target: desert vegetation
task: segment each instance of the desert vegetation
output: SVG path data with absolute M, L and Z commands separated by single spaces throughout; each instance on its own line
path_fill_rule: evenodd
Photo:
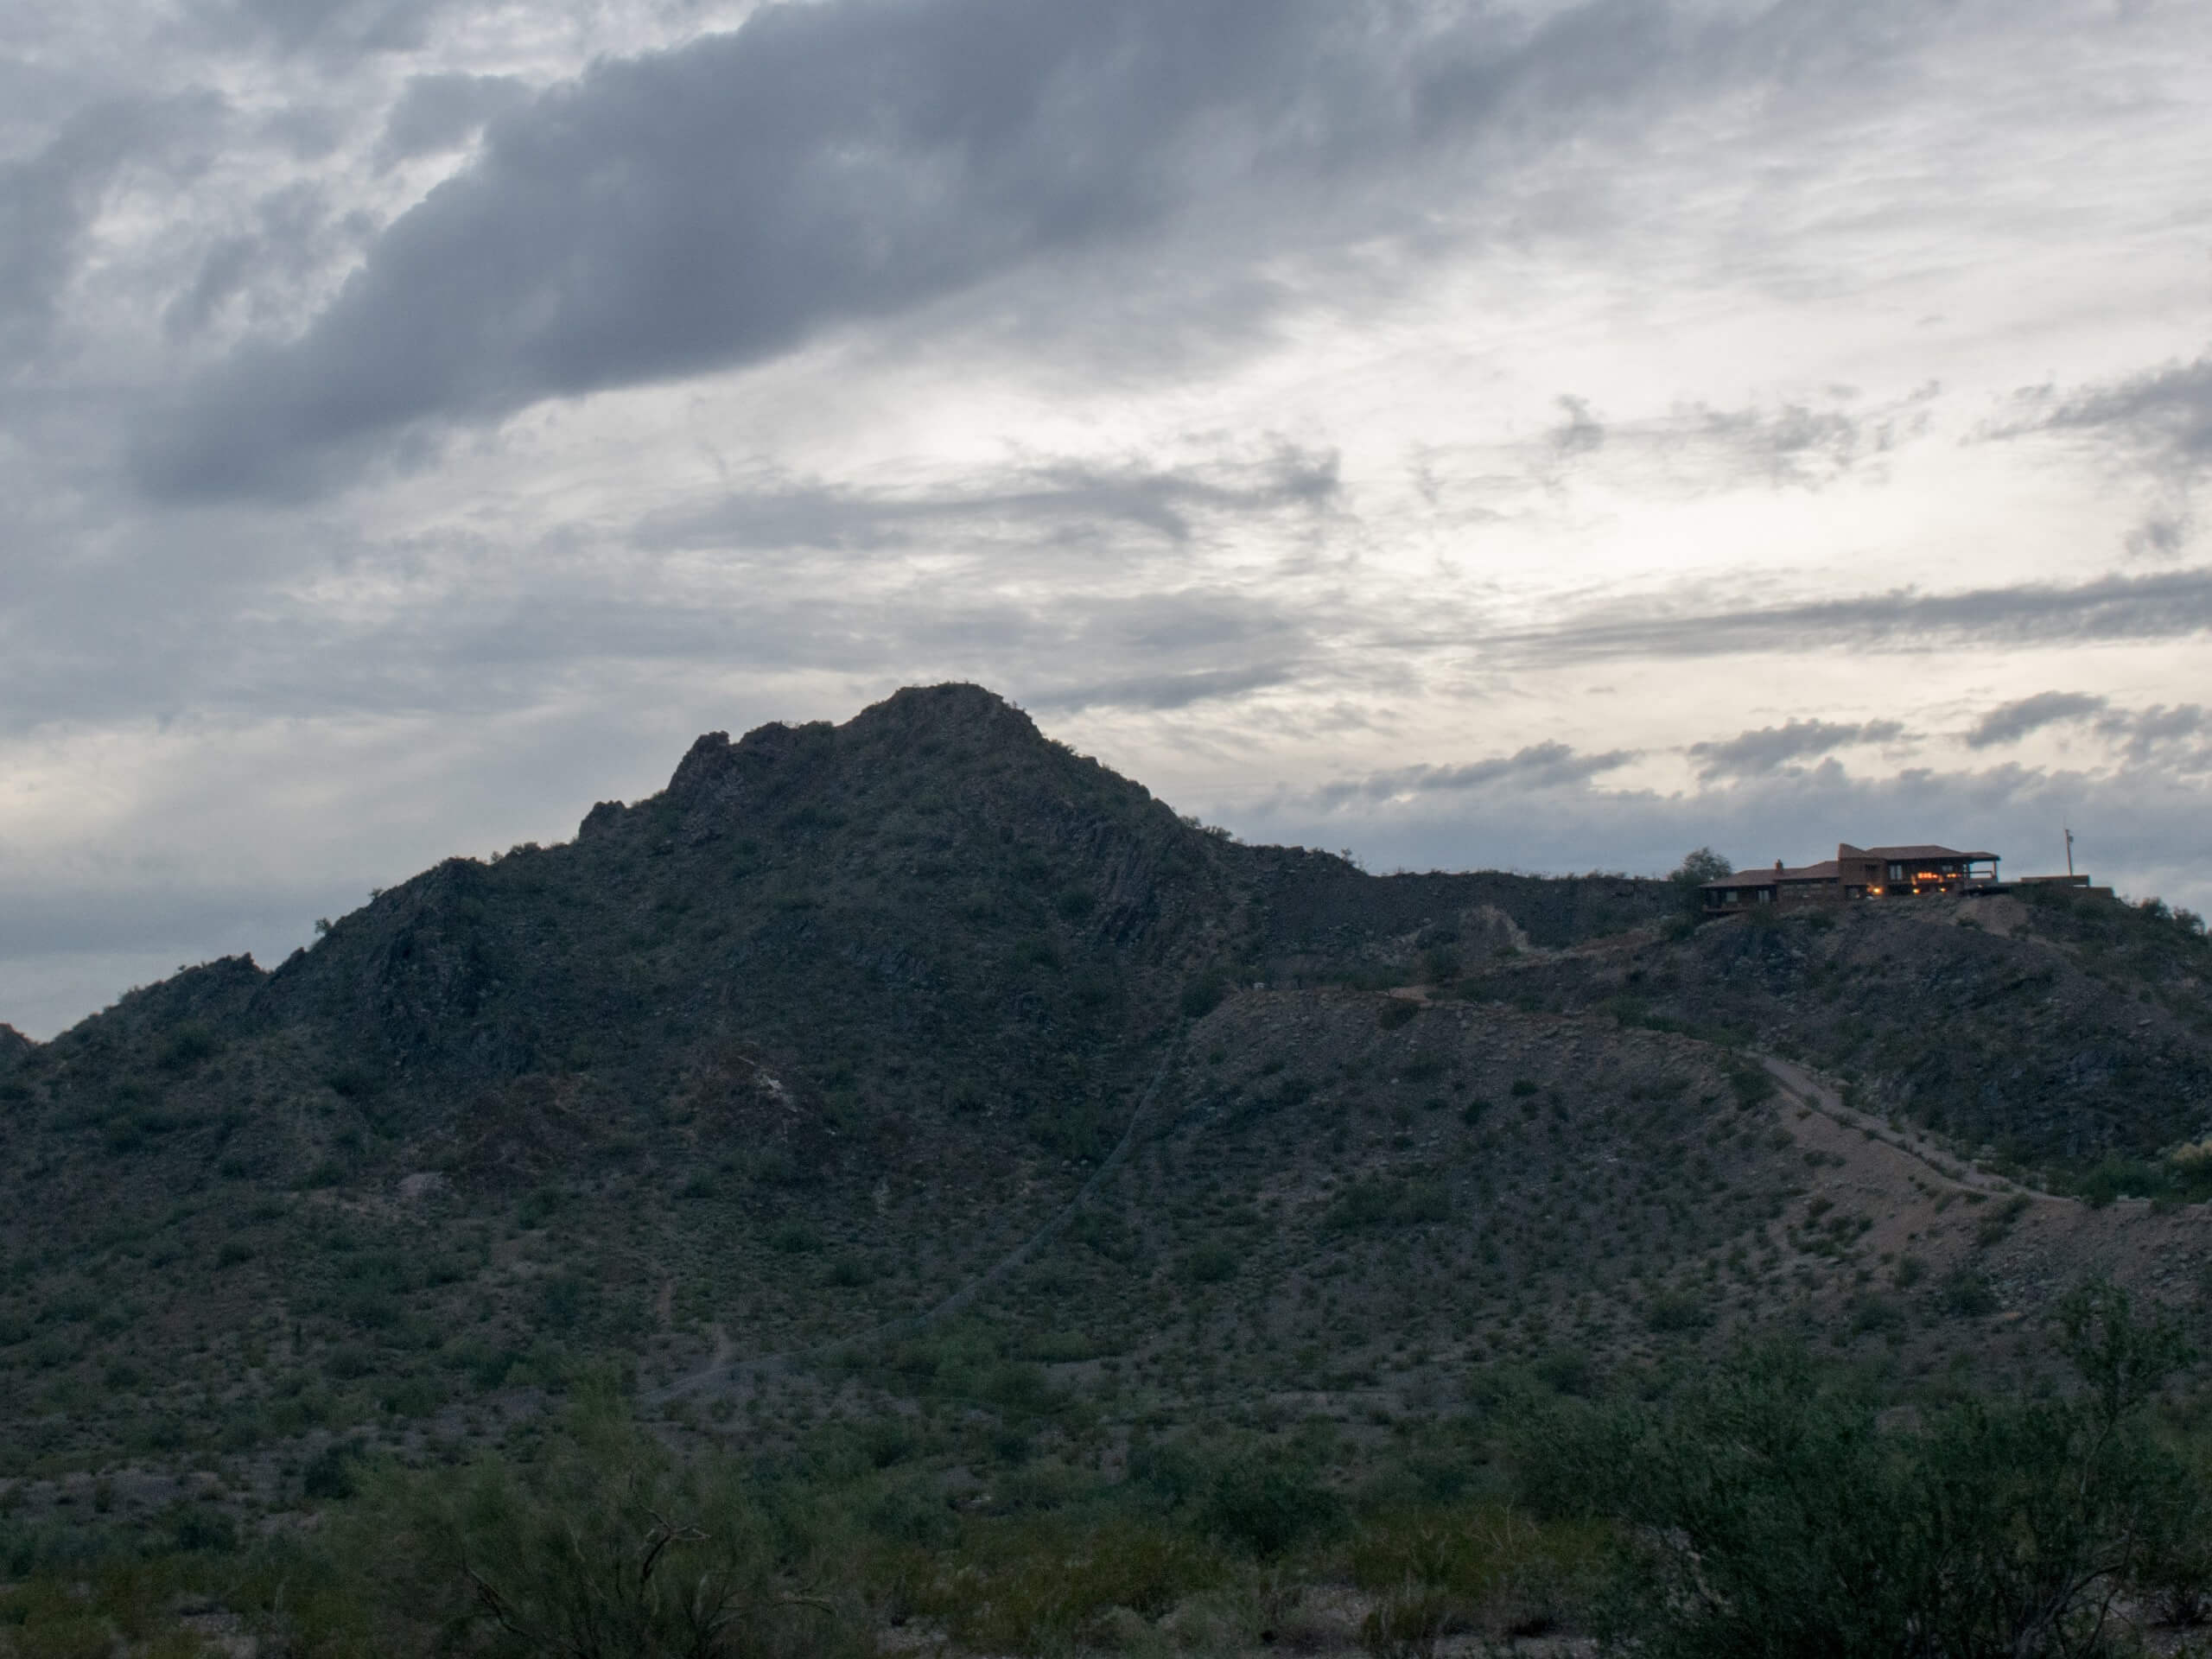
M 969 687 L 900 696 L 850 723 L 702 740 L 661 796 L 593 810 L 575 842 L 448 863 L 373 898 L 273 973 L 239 959 L 181 972 L 48 1044 L 0 1040 L 0 1652 L 528 1653 L 1474 1651 L 1484 1644 L 1665 1652 L 2100 1653 L 2197 1640 L 2206 1398 L 2193 1349 L 2212 1298 L 2212 948 L 2185 914 L 2056 894 L 1700 924 L 1683 910 L 1690 878 L 1368 875 L 1338 856 L 1210 835 Z

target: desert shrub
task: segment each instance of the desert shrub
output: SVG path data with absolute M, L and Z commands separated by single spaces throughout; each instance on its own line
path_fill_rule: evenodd
M 1221 1001 L 1228 990 L 1228 980 L 1225 973 L 1216 968 L 1194 977 L 1185 985 L 1180 996 L 1180 1009 L 1185 1018 L 1198 1019 L 1211 1012 Z
M 353 1442 L 332 1442 L 309 1460 L 302 1471 L 302 1491 L 308 1499 L 321 1501 L 343 1500 L 353 1497 L 358 1490 L 358 1473 L 364 1457 L 361 1446 Z
M 1433 1223 L 1448 1219 L 1452 1211 L 1449 1191 L 1439 1181 L 1376 1179 L 1353 1180 L 1332 1200 L 1325 1216 L 1325 1225 L 1334 1230 L 1346 1230 Z
M 219 1045 L 213 1033 L 205 1027 L 198 1024 L 185 1024 L 175 1028 L 158 1055 L 157 1063 L 164 1071 L 183 1071 L 213 1057 L 219 1050 Z
M 1980 1217 L 1976 1224 L 1974 1235 L 1977 1244 L 1986 1248 L 1999 1242 L 2005 1237 L 2030 1206 L 2031 1201 L 2026 1195 L 2015 1193 Z
M 2149 1430 L 2146 1402 L 2186 1351 L 2171 1326 L 2136 1320 L 2124 1294 L 2100 1287 L 2069 1299 L 2058 1341 L 2079 1382 L 2060 1399 L 1971 1400 L 1908 1426 L 1885 1427 L 1877 1397 L 1793 1348 L 1753 1351 L 1665 1403 L 1556 1408 L 1527 1431 L 1519 1461 L 1523 1493 L 1542 1516 L 1612 1520 L 1623 1529 L 1604 1618 L 1611 1635 L 1652 1656 L 1928 1655 L 1933 1659 L 1995 1659 L 2029 1652 L 2088 1656 L 2113 1650 L 2107 1624 L 2113 1597 L 2160 1577 L 2202 1535 L 2202 1507 L 2180 1465 Z
M 1740 1066 L 1731 1069 L 1729 1083 L 1740 1108 L 1748 1109 L 1761 1104 L 1777 1092 L 1777 1086 L 1773 1077 L 1761 1067 Z
M 995 1528 L 958 1554 L 939 1557 L 925 1580 L 909 1592 L 917 1610 L 941 1620 L 950 1637 L 973 1651 L 1032 1654 L 1099 1643 L 1109 1636 L 1112 1611 L 1122 1608 L 1144 1620 L 1156 1619 L 1194 1593 L 1221 1585 L 1229 1576 L 1230 1564 L 1218 1546 L 1177 1524 L 1138 1516 L 1113 1516 L 1079 1531 L 1074 1523 Z
M 325 1076 L 325 1085 L 334 1092 L 346 1099 L 365 1099 L 378 1092 L 378 1083 L 376 1075 L 359 1065 L 341 1065 Z
M 823 1237 L 815 1228 L 801 1220 L 784 1223 L 771 1232 L 767 1241 L 772 1249 L 783 1254 L 807 1254 L 819 1251 L 823 1247 Z
M 1702 1330 L 1713 1322 L 1713 1311 L 1708 1300 L 1697 1291 L 1685 1288 L 1672 1288 L 1660 1292 L 1649 1299 L 1645 1308 L 1645 1321 L 1653 1331 L 1666 1333 L 1686 1333 Z
M 2162 1196 L 2172 1182 L 2172 1171 L 2150 1160 L 2131 1158 L 2116 1153 L 2106 1155 L 2079 1177 L 2074 1185 L 2078 1194 L 2093 1207 L 2104 1207 L 2120 1198 Z
M 1587 1351 L 1577 1347 L 1558 1347 L 1547 1351 L 1533 1368 L 1538 1379 L 1556 1393 L 1575 1395 L 1588 1395 L 1595 1383 L 1595 1368 Z
M 625 1417 L 609 1396 L 594 1395 L 578 1408 L 539 1457 L 524 1468 L 488 1460 L 461 1470 L 414 1473 L 387 1466 L 370 1475 L 352 1540 L 380 1603 L 447 1649 L 486 1656 L 724 1659 L 766 1659 L 858 1651 L 854 1610 L 810 1582 L 798 1541 L 735 1473 L 717 1463 L 685 1466 Z
M 525 1230 L 535 1230 L 543 1227 L 556 1214 L 563 1205 L 563 1195 L 558 1189 L 548 1186 L 534 1190 L 521 1200 L 517 1211 L 517 1224 Z
M 1396 1030 L 1411 1022 L 1421 1013 L 1421 1003 L 1408 998 L 1392 997 L 1385 1000 L 1378 1011 L 1377 1023 L 1385 1031 Z
M 1240 1264 L 1238 1253 L 1225 1244 L 1211 1243 L 1195 1248 L 1185 1256 L 1182 1264 L 1183 1275 L 1194 1283 L 1205 1284 L 1224 1282 L 1235 1275 Z
M 1902 1329 L 1905 1323 L 1904 1310 L 1892 1299 L 1875 1294 L 1863 1294 L 1853 1299 L 1850 1309 L 1850 1330 L 1857 1335 L 1887 1333 Z
M 1394 1511 L 1363 1526 L 1350 1543 L 1348 1562 L 1353 1583 L 1376 1599 L 1362 1628 L 1363 1645 L 1379 1656 L 1427 1654 L 1443 1637 L 1476 1632 L 1489 1640 L 1535 1634 L 1579 1618 L 1602 1575 L 1610 1541 L 1605 1524 L 1586 1520 L 1540 1522 L 1523 1509 L 1495 1499 L 1446 1508 L 1417 1507 Z
M 1210 1533 L 1265 1558 L 1277 1557 L 1308 1538 L 1333 1536 L 1345 1526 L 1346 1512 L 1343 1499 L 1288 1456 L 1255 1450 L 1232 1457 L 1217 1469 L 1205 1497 L 1199 1517 Z

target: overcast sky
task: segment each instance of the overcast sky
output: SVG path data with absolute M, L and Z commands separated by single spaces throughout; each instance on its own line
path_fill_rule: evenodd
M 1491 4 L 1348 0 L 27 0 L 0 21 L 0 1018 L 41 1038 L 181 963 L 245 948 L 272 963 L 331 916 L 446 855 L 567 838 L 593 800 L 652 792 L 699 731 L 849 715 L 903 683 L 976 679 L 1176 805 L 1256 838 L 1351 849 L 1370 867 L 1663 870 L 1702 842 L 1746 863 L 1830 856 L 1838 838 L 1993 848 L 2019 874 L 2062 868 L 2067 822 L 2086 868 L 2130 893 L 2212 906 L 2212 10 L 2199 0 L 1628 0 Z

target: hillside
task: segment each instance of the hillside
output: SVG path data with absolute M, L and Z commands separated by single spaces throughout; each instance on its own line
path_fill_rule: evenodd
M 1135 1433 L 1224 1421 L 1268 1433 L 1326 1419 L 1360 1439 L 1457 1412 L 1529 1378 L 1568 1395 L 1779 1330 L 1923 1382 L 2032 1363 L 2007 1332 L 2094 1268 L 2185 1307 L 2205 1288 L 2202 1213 L 2168 1152 L 2212 1130 L 2204 943 L 2148 912 L 1982 900 L 1690 929 L 1668 883 L 1616 877 L 1370 876 L 1325 853 L 1244 846 L 1193 824 L 975 687 L 906 690 L 846 722 L 702 737 L 658 796 L 592 808 L 574 842 L 445 863 L 376 897 L 273 971 L 232 958 L 152 985 L 44 1046 L 0 1033 L 0 1472 L 19 1523 L 67 1529 L 96 1472 L 117 1524 L 174 1529 L 184 1496 L 209 1489 L 257 1526 L 328 1497 L 340 1451 L 381 1444 L 431 1460 L 531 1443 L 547 1405 L 594 1375 L 613 1377 L 679 1439 L 795 1455 L 830 1422 L 953 1410 L 946 1465 L 1125 1456 Z
M 2188 918 L 2057 890 L 2016 896 L 1943 898 L 1712 924 L 1687 938 L 1631 940 L 1618 950 L 1497 963 L 1461 986 L 1463 995 L 1527 1008 L 1599 1008 L 1626 1024 L 1655 1024 L 1801 1058 L 1852 1083 L 1856 1103 L 1881 1116 L 1901 1115 L 2028 1180 L 2072 1188 L 2094 1177 L 2107 1192 L 2157 1191 L 2152 1165 L 2162 1153 L 2212 1133 L 2212 949 Z

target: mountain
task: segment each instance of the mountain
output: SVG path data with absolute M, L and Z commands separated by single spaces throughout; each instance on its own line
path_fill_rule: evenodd
M 1040 733 L 1025 714 L 977 687 L 905 690 L 847 721 L 701 737 L 655 797 L 592 807 L 573 842 L 444 863 L 374 898 L 273 970 L 226 958 L 145 988 L 43 1046 L 0 1033 L 0 1467 L 16 1502 L 64 1513 L 77 1472 L 109 1470 L 119 1515 L 156 1515 L 207 1470 L 257 1511 L 311 1503 L 334 1446 L 378 1442 L 430 1457 L 527 1437 L 549 1400 L 597 1371 L 697 1437 L 795 1446 L 825 1414 L 944 1400 L 1010 1435 L 1074 1440 L 1198 1414 L 1381 1420 L 1458 1408 L 1516 1367 L 1562 1389 L 1780 1328 L 1918 1375 L 1986 1350 L 1987 1334 L 2096 1267 L 2177 1305 L 2198 1293 L 2197 1163 L 2166 1154 L 2212 1132 L 2207 946 L 2185 924 L 2103 900 L 1941 900 L 1694 926 L 1669 883 L 1611 876 L 1369 875 L 1327 853 L 1238 845 Z

